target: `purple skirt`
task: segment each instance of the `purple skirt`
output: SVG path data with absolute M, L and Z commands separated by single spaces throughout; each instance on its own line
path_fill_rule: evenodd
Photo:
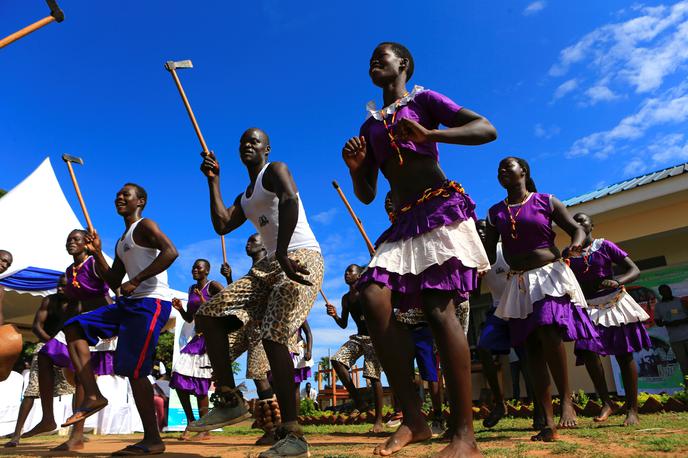
M 512 347 L 517 347 L 523 345 L 530 334 L 537 328 L 541 326 L 553 325 L 559 328 L 561 336 L 564 341 L 598 338 L 598 333 L 585 310 L 571 303 L 569 295 L 554 297 L 549 296 L 533 303 L 533 312 L 524 319 L 508 319 Z
M 476 289 L 478 277 L 476 268 L 465 267 L 459 258 L 451 258 L 440 265 L 436 264 L 429 267 L 419 274 L 399 274 L 378 266 L 366 269 L 357 282 L 357 288 L 362 289 L 369 283 L 377 283 L 398 293 L 412 296 L 395 302 L 395 306 L 403 310 L 420 307 L 420 292 L 425 289 L 452 291 L 463 294 Z M 437 188 L 444 188 L 442 194 L 428 199 L 419 204 L 413 203 L 411 209 L 405 212 L 397 212 L 396 220 L 378 239 L 375 244 L 378 248 L 382 243 L 410 239 L 429 232 L 435 229 L 475 217 L 475 203 L 468 195 L 449 186 L 447 181 Z
M 173 371 L 170 382 L 170 388 L 185 392 L 200 397 L 207 396 L 210 387 L 211 381 L 210 379 L 200 378 L 182 375 Z
M 43 346 L 39 353 L 44 355 L 50 358 L 55 366 L 65 368 L 74 371 L 74 367 L 70 358 L 67 345 L 56 339 L 51 339 Z M 91 364 L 94 374 L 99 376 L 106 375 L 114 375 L 114 351 L 99 351 L 95 352 L 91 351 Z
M 594 325 L 599 335 L 597 339 L 591 339 L 577 340 L 574 347 L 574 351 L 577 357 L 576 361 L 576 365 L 583 365 L 584 363 L 580 353 L 582 351 L 591 351 L 601 356 L 614 355 L 622 355 L 649 349 L 652 347 L 650 338 L 642 322 L 634 322 L 612 327 L 607 327 L 599 325 Z
M 206 345 L 204 336 L 200 334 L 196 334 L 180 351 L 180 353 L 195 355 L 201 355 L 206 353 Z

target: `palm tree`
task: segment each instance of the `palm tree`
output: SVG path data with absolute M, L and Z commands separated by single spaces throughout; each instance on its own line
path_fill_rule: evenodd
M 319 361 L 319 370 L 321 367 L 323 371 L 322 376 L 322 377 L 326 385 L 330 385 L 330 360 L 328 356 L 323 356 Z

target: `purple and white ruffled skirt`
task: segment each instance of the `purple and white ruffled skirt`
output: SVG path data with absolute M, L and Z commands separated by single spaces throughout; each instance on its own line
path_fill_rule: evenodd
M 197 334 L 180 350 L 180 354 L 173 366 L 170 383 L 170 387 L 197 396 L 206 396 L 209 390 L 211 382 L 212 370 L 206 351 L 205 339 L 203 335 Z
M 579 351 L 585 350 L 594 352 L 602 356 L 627 354 L 651 348 L 651 340 L 643 324 L 650 317 L 643 308 L 624 290 L 620 289 L 596 298 L 588 299 L 588 306 L 587 311 L 599 335 L 598 339 L 581 340 L 577 341 L 574 348 L 577 356 L 576 365 L 584 364 Z
M 403 297 L 394 304 L 404 312 L 422 307 L 418 299 L 422 291 L 428 289 L 441 290 L 465 296 L 477 287 L 478 273 L 489 269 L 490 265 L 475 226 L 475 202 L 453 182 L 448 181 L 423 193 L 430 198 L 418 197 L 407 211 L 398 212 L 395 221 L 377 240 L 375 254 L 357 282 L 357 288 L 361 289 L 369 283 L 376 283 L 390 289 Z
M 552 325 L 559 328 L 562 339 L 568 341 L 598 338 L 598 333 L 585 310 L 587 303 L 573 272 L 562 259 L 540 267 L 522 272 L 509 272 L 508 281 L 495 312 L 495 316 L 508 321 L 512 347 L 517 347 L 525 343 L 528 336 L 538 327 Z
M 117 343 L 117 337 L 100 341 L 97 345 L 90 347 L 91 355 L 91 365 L 96 376 L 114 375 L 114 355 Z M 56 336 L 47 342 L 38 353 L 44 355 L 50 358 L 55 366 L 69 369 L 70 371 L 74 371 L 74 367 L 70 358 L 65 336 L 61 330 Z

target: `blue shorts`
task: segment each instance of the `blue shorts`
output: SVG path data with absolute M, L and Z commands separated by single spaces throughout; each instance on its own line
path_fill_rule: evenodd
M 419 369 L 420 375 L 422 380 L 430 382 L 438 382 L 438 374 L 436 361 L 436 357 L 434 351 L 434 342 L 432 333 L 429 326 L 423 326 L 412 330 L 412 332 L 415 348 L 415 358 Z
M 486 349 L 490 351 L 494 354 L 509 354 L 512 346 L 510 336 L 509 325 L 507 321 L 494 316 L 495 308 L 491 308 L 487 313 L 485 322 L 479 340 L 477 347 Z
M 148 376 L 152 370 L 153 356 L 161 330 L 167 322 L 171 311 L 171 302 L 153 298 L 130 299 L 120 296 L 113 304 L 102 306 L 90 312 L 84 313 L 72 318 L 65 323 L 65 327 L 74 323 L 80 326 L 89 345 L 95 345 L 99 340 L 115 336 L 119 336 L 115 352 L 114 365 L 114 374 L 135 379 Z

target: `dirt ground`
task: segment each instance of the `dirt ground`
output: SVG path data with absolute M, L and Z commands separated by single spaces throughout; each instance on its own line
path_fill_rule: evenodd
M 531 456 L 613 457 L 688 457 L 688 414 L 664 414 L 643 417 L 643 423 L 640 427 L 626 428 L 620 427 L 621 417 L 615 417 L 607 424 L 598 425 L 587 419 L 581 419 L 579 429 L 561 431 L 561 441 L 549 444 L 534 443 L 529 440 L 531 433 L 527 420 L 504 420 L 493 430 L 485 430 L 477 421 L 475 425 L 477 439 L 482 452 L 487 456 L 512 458 Z M 210 440 L 202 442 L 181 442 L 176 439 L 178 433 L 165 433 L 166 457 L 216 457 L 237 458 L 253 457 L 266 448 L 253 445 L 258 433 L 245 426 L 227 428 L 221 433 L 214 433 Z M 373 436 L 366 433 L 368 425 L 354 426 L 319 426 L 306 428 L 307 437 L 310 444 L 312 456 L 336 458 L 372 456 L 372 448 L 388 435 Z M 0 456 L 105 456 L 140 439 L 141 435 L 114 436 L 93 436 L 83 451 L 77 454 L 58 454 L 47 450 L 62 442 L 65 437 L 45 436 L 25 440 L 17 449 L 0 449 Z M 411 445 L 395 456 L 420 458 L 432 456 L 444 446 L 435 440 Z

